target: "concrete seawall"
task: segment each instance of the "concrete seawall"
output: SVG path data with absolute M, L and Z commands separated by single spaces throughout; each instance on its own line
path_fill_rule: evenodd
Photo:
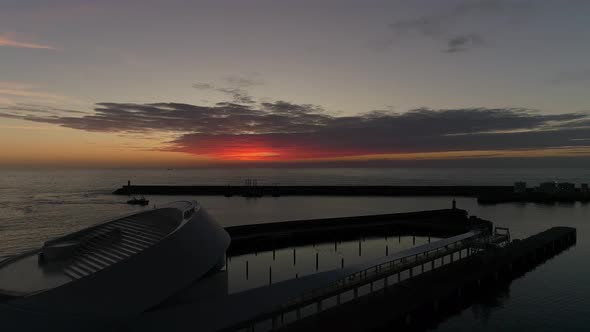
M 459 209 L 446 209 L 442 210 L 422 211 L 417 212 L 360 216 L 280 222 L 228 227 L 226 229 L 233 240 L 227 254 L 233 255 L 241 253 L 259 251 L 304 244 L 326 242 L 351 238 L 356 239 L 366 236 L 384 236 L 388 234 L 402 235 L 407 234 L 429 236 L 446 237 L 466 232 L 474 228 L 485 228 L 491 231 L 492 223 L 475 217 L 468 217 L 467 211 Z

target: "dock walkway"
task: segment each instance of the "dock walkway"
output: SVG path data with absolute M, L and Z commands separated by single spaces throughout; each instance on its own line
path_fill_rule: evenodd
M 317 310 L 314 315 L 284 325 L 276 324 L 274 328 L 287 331 L 339 329 L 346 330 L 362 330 L 379 328 L 385 326 L 389 329 L 396 327 L 408 327 L 428 324 L 424 318 L 434 315 L 444 307 L 460 303 L 462 298 L 477 295 L 488 285 L 492 285 L 502 280 L 509 280 L 527 271 L 541 262 L 574 245 L 576 241 L 576 230 L 568 227 L 555 227 L 523 240 L 516 240 L 504 248 L 491 248 L 439 268 L 421 273 L 394 286 L 371 289 L 367 296 L 354 298 L 346 303 L 322 310 Z M 414 318 L 420 316 L 420 320 Z
M 298 301 L 301 295 L 306 296 L 310 290 L 319 289 L 330 286 L 336 281 L 356 276 L 362 271 L 367 270 L 374 266 L 394 261 L 398 267 L 403 259 L 408 262 L 420 252 L 439 249 L 442 253 L 444 247 L 458 241 L 462 241 L 474 235 L 469 233 L 451 239 L 447 239 L 416 247 L 391 255 L 360 264 L 345 267 L 341 269 L 330 270 L 294 279 L 277 282 L 267 286 L 231 294 L 213 296 L 209 298 L 200 297 L 183 305 L 162 310 L 147 312 L 125 326 L 125 331 L 160 331 L 164 329 L 178 331 L 215 331 L 222 330 L 233 331 L 243 326 L 248 329 L 254 324 L 256 331 L 269 330 L 272 325 L 270 316 L 279 317 L 276 310 L 283 310 L 289 306 L 301 307 L 302 302 Z M 285 322 L 295 320 L 296 308 L 282 317 Z M 437 260 L 436 269 L 451 262 L 449 255 L 445 258 Z M 366 287 L 359 287 L 358 296 L 365 295 L 364 291 Z M 221 274 L 215 277 L 223 284 L 225 276 Z M 347 295 L 342 295 L 342 304 L 350 300 Z M 306 316 L 307 310 L 300 309 L 301 318 Z M 215 288 L 210 285 L 202 285 L 202 287 Z M 402 271 L 402 279 L 407 278 Z M 369 277 L 367 272 L 362 275 Z M 396 279 L 392 284 L 398 283 Z M 353 294 L 351 289 L 348 293 Z

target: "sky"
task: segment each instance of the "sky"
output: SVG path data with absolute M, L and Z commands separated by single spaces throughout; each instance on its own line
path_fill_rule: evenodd
M 107 167 L 183 167 L 265 165 L 315 166 L 332 165 L 377 166 L 448 161 L 452 164 L 498 165 L 498 160 L 527 165 L 558 160 L 560 165 L 576 165 L 590 158 L 590 28 L 590 1 L 581 0 L 365 0 L 361 1 L 335 0 L 96 1 L 41 1 L 3 0 L 0 4 L 0 167 L 44 166 Z

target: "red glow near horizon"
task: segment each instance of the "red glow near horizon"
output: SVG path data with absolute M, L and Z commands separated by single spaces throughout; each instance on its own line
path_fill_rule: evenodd
M 275 148 L 266 141 L 257 137 L 208 136 L 200 138 L 196 144 L 190 144 L 190 146 L 185 147 L 180 151 L 198 155 L 206 155 L 215 160 L 236 161 L 249 161 L 272 160 L 282 160 L 289 157 L 288 152 L 286 156 L 284 150 Z
M 207 143 L 212 147 L 207 154 L 211 156 L 215 159 L 224 160 L 232 160 L 253 161 L 271 159 L 281 159 L 281 153 L 272 148 L 271 144 L 263 140 L 258 139 L 258 137 L 254 139 L 239 139 L 223 138 L 220 140 L 211 140 Z
M 232 160 L 242 160 L 246 161 L 253 160 L 262 160 L 271 158 L 274 159 L 280 158 L 280 153 L 262 149 L 256 148 L 245 148 L 243 149 L 224 150 L 214 155 L 215 159 Z
M 183 147 L 174 150 L 192 154 L 206 156 L 214 160 L 233 161 L 291 161 L 322 158 L 345 157 L 351 157 L 365 155 L 372 151 L 361 151 L 358 149 L 344 149 L 340 147 L 334 147 L 330 148 L 318 146 L 309 141 L 297 142 L 295 140 L 275 139 L 261 135 L 202 135 L 188 142 L 183 142 Z

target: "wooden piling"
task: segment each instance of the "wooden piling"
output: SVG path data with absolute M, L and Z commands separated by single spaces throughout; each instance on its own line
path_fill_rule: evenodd
M 360 258 L 362 251 L 362 247 L 361 240 L 359 240 L 358 247 L 358 255 Z
M 316 266 L 316 271 L 318 271 L 319 267 L 319 253 L 316 253 L 316 261 L 315 268 Z

